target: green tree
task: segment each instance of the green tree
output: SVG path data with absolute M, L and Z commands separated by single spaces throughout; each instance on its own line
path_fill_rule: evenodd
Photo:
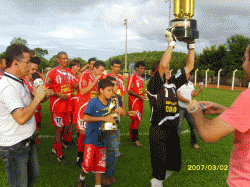
M 45 57 L 43 56 L 48 55 L 48 50 L 46 49 L 39 48 L 35 48 L 34 50 L 36 54 L 36 56 L 41 57 Z
M 17 38 L 13 38 L 11 42 L 10 41 L 10 45 L 15 44 L 22 44 L 27 46 L 28 45 L 26 40 L 19 37 Z
M 57 56 L 58 55 L 54 55 L 49 61 L 49 67 L 52 67 L 53 68 L 57 66 L 58 65 Z

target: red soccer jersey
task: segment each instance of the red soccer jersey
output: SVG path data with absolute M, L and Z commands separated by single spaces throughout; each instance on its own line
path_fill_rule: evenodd
M 140 76 L 136 73 L 132 74 L 134 75 L 129 76 L 127 83 L 127 87 L 126 90 L 131 90 L 135 92 L 135 93 L 139 95 L 143 95 L 144 93 L 144 80 L 142 76 Z M 131 100 L 132 98 L 132 100 L 136 99 L 136 97 L 132 95 L 129 94 L 129 100 Z
M 104 77 L 106 77 L 111 76 L 117 79 L 118 88 L 117 93 L 119 95 L 124 96 L 125 94 L 124 80 L 123 77 L 122 77 L 119 75 L 118 75 L 115 77 L 112 72 L 108 74 Z
M 0 80 L 3 75 L 2 71 L 0 69 Z
M 51 96 L 50 99 L 50 106 L 51 112 L 70 112 L 72 111 L 71 102 L 71 95 L 72 87 L 77 81 L 72 70 L 68 68 L 65 69 L 67 70 L 62 70 L 58 67 L 57 67 L 48 72 L 46 76 L 45 86 L 51 89 L 55 92 L 63 93 L 69 96 L 67 100 L 63 100 L 60 98 L 56 96 Z
M 27 84 L 27 86 L 29 90 L 30 95 L 33 91 L 34 84 L 34 80 L 33 79 L 30 81 L 27 80 L 29 79 L 25 76 L 24 78 L 23 76 L 23 81 L 26 86 Z M 37 108 L 37 111 L 41 111 L 41 107 L 42 108 L 40 103 Z M 42 80 L 44 80 L 41 73 L 38 72 L 39 75 Z

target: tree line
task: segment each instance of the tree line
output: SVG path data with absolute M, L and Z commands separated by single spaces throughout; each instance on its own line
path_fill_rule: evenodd
M 236 77 L 243 79 L 246 77 L 242 67 L 244 54 L 247 47 L 249 43 L 249 37 L 242 35 L 237 34 L 227 38 L 226 44 L 212 45 L 214 46 L 206 47 L 200 54 L 196 54 L 196 59 L 194 70 L 199 69 L 198 74 L 199 77 L 205 77 L 205 69 L 210 69 L 209 76 L 216 76 L 218 71 L 222 68 L 221 76 L 226 78 L 232 76 L 232 72 L 236 69 L 238 70 L 236 73 Z M 146 70 L 151 70 L 152 63 L 160 59 L 164 53 L 164 51 L 142 51 L 144 52 L 128 53 L 127 58 L 128 66 L 130 62 L 132 62 L 141 61 L 139 60 L 145 61 L 146 65 Z M 44 57 L 49 54 L 48 49 L 37 48 L 32 49 L 36 52 L 36 56 L 40 57 L 42 61 L 40 65 L 39 70 L 45 69 L 47 67 L 53 67 L 57 66 L 56 55 L 48 60 Z M 187 54 L 182 52 L 173 52 L 172 57 L 170 63 L 170 68 L 173 72 L 177 72 L 180 68 L 185 66 L 187 58 Z M 112 59 L 117 58 L 121 60 L 121 62 L 125 62 L 125 55 L 121 55 L 112 57 L 105 61 L 108 70 L 110 67 L 110 63 Z M 28 45 L 27 40 L 20 38 L 14 38 L 9 44 L 21 44 Z M 74 58 L 80 61 L 82 65 L 85 65 L 87 62 L 80 57 Z M 125 68 L 125 63 L 122 63 L 121 68 L 122 72 Z M 4 57 L 4 52 L 0 55 Z

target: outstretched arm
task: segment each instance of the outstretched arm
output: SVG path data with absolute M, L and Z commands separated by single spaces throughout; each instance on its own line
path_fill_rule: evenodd
M 188 75 L 189 75 L 191 71 L 192 71 L 194 67 L 195 57 L 195 43 L 194 43 L 195 41 L 193 40 L 191 41 L 187 41 L 187 45 L 189 46 L 188 49 L 189 47 L 188 52 L 188 56 L 187 60 L 186 65 L 184 68 L 187 76 Z
M 250 43 L 245 52 L 245 56 L 244 59 L 245 57 L 244 61 L 245 59 L 243 66 L 242 66 L 246 74 L 249 81 L 250 81 L 250 58 L 249 60 L 250 56 Z

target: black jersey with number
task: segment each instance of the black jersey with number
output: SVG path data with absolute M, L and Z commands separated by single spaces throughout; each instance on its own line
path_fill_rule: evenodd
M 185 69 L 183 68 L 180 70 L 168 80 L 168 83 L 165 83 L 162 78 L 161 79 L 158 68 L 153 74 L 147 86 L 147 93 L 152 111 L 151 112 L 151 116 L 150 120 L 153 126 L 154 125 L 161 125 L 169 120 L 173 120 L 178 118 L 179 116 L 179 111 L 177 95 L 177 91 L 182 85 L 187 83 Z

